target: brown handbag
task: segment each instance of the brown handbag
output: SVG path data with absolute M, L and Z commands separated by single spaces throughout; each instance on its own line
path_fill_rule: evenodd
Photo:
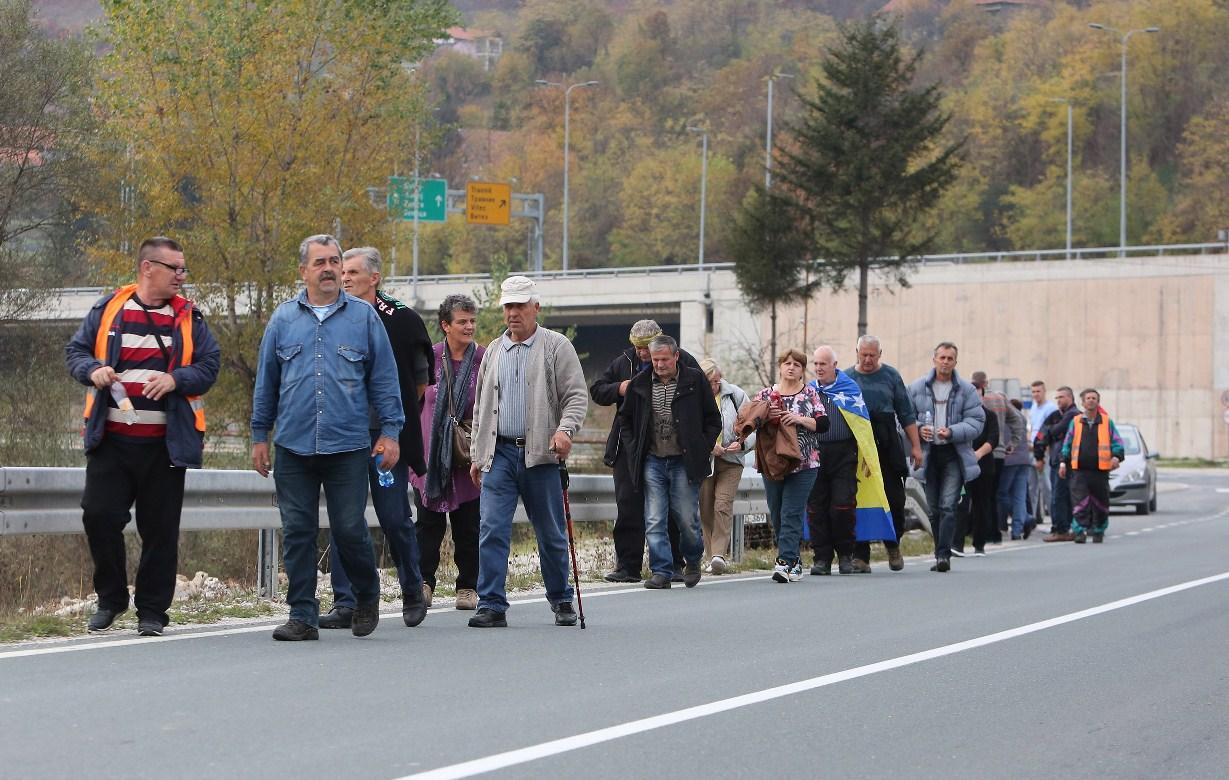
M 453 377 L 451 369 L 451 358 L 445 353 L 444 358 L 444 371 L 449 409 L 449 417 L 453 420 L 452 439 L 452 467 L 467 467 L 471 464 L 470 449 L 472 438 L 472 419 L 466 420 L 459 420 L 456 415 L 453 390 Z

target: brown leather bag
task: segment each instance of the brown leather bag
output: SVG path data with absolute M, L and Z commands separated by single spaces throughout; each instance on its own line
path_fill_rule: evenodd
M 471 466 L 470 448 L 472 439 L 472 418 L 468 420 L 457 420 L 454 400 L 453 385 L 453 377 L 451 369 L 451 358 L 445 353 L 444 358 L 444 373 L 449 417 L 453 420 L 452 439 L 452 468 Z

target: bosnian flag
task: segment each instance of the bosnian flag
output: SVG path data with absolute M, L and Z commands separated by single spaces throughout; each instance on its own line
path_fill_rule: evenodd
M 843 371 L 837 370 L 835 382 L 826 386 L 813 382 L 837 408 L 854 435 L 858 449 L 856 512 L 856 537 L 857 541 L 895 540 L 896 536 L 886 495 L 868 411 L 857 383 Z

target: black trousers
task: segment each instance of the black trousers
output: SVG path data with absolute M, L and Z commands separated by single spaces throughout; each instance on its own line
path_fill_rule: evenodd
M 480 500 L 476 498 L 462 504 L 450 513 L 435 512 L 424 507 L 420 500 L 416 501 L 418 512 L 416 527 L 419 542 L 421 575 L 424 581 L 434 590 L 437 583 L 437 573 L 440 562 L 440 550 L 448 522 L 451 521 L 454 550 L 454 559 L 457 566 L 456 589 L 476 590 L 478 571 L 478 545 L 480 521 Z M 415 490 L 416 500 L 421 498 Z
M 974 550 L 983 550 L 987 541 L 994 539 L 994 534 L 998 528 L 997 494 L 998 472 L 998 462 L 992 457 L 986 457 L 979 460 L 980 474 L 978 478 L 966 483 L 965 488 L 969 498 L 969 509 L 967 513 L 962 512 L 958 513 L 958 525 L 954 546 L 957 550 L 963 550 L 965 537 L 971 532 Z M 997 538 L 1001 542 L 1001 532 Z
M 815 560 L 819 562 L 832 560 L 834 551 L 838 556 L 853 555 L 855 542 L 857 475 L 857 445 L 854 439 L 819 444 L 820 467 L 808 501 L 807 514 Z
M 883 540 L 884 547 L 889 550 L 898 548 L 900 539 L 904 532 L 905 500 L 905 480 L 907 475 L 894 472 L 885 468 L 882 473 L 885 492 L 892 518 L 896 539 L 892 540 Z M 855 543 L 854 557 L 869 562 L 870 558 L 870 542 L 859 541 Z
M 106 438 L 87 456 L 86 485 L 82 501 L 83 523 L 94 564 L 93 582 L 100 609 L 126 610 L 129 605 L 126 550 L 123 530 L 131 519 L 130 510 L 135 503 L 136 525 L 142 547 L 136 578 L 134 601 L 139 619 L 154 620 L 165 626 L 170 622 L 167 612 L 174 595 L 177 567 L 177 548 L 184 489 L 185 470 L 172 466 L 164 441 L 131 443 Z
M 643 567 L 645 543 L 644 492 L 636 489 L 627 459 L 621 449 L 615 461 L 613 472 L 617 513 L 612 533 L 615 550 L 617 568 L 634 575 L 641 575 Z M 674 572 L 682 572 L 685 567 L 680 548 L 678 527 L 674 512 L 670 512 L 668 523 L 668 534 L 674 560 Z

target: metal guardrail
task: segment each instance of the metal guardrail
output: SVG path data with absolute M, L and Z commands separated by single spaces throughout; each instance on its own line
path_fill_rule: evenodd
M 260 530 L 261 534 L 257 565 L 257 580 L 263 596 L 277 593 L 277 532 L 282 527 L 273 482 L 251 471 L 203 469 L 187 471 L 180 530 Z M 0 467 L 0 536 L 83 533 L 80 503 L 85 483 L 85 468 Z M 569 496 L 574 522 L 613 521 L 616 515 L 613 476 L 608 475 L 571 474 Z M 742 560 L 744 515 L 767 513 L 761 477 L 747 475 L 741 480 L 734 504 L 735 522 L 732 560 Z M 379 526 L 374 511 L 369 505 L 366 514 L 369 526 Z M 528 522 L 523 509 L 519 504 L 513 522 Z M 320 527 L 327 527 L 327 511 L 320 511 Z M 130 523 L 126 530 L 135 533 L 135 524 Z

